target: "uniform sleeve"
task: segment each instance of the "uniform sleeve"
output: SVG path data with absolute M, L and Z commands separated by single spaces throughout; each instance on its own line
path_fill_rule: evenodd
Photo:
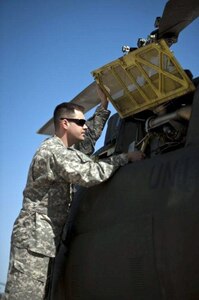
M 93 186 L 105 181 L 116 171 L 119 167 L 128 163 L 127 154 L 120 154 L 112 157 L 109 162 L 99 161 L 100 162 L 95 162 L 87 156 L 81 152 L 77 150 L 72 148 L 68 148 L 63 151 L 63 147 L 60 151 L 55 153 L 53 158 L 54 160 L 53 165 L 54 171 L 59 178 L 68 182 L 82 186 L 87 187 Z
M 87 122 L 88 130 L 84 141 L 80 142 L 76 147 L 76 149 L 77 149 L 84 153 L 88 155 L 91 155 L 94 151 L 96 142 L 99 138 L 100 137 L 105 125 L 107 120 L 108 120 L 110 113 L 110 111 L 105 109 L 100 105 L 101 106 L 98 106 L 94 114 Z

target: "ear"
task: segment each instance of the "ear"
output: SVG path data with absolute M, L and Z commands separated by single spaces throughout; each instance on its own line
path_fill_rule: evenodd
M 62 129 L 67 130 L 67 129 L 69 125 L 69 121 L 68 123 L 67 119 L 63 119 L 62 121 L 61 119 L 61 123 L 60 126 Z

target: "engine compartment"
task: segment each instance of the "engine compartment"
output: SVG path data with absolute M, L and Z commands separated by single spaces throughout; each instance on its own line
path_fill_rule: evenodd
M 108 126 L 105 138 L 104 146 L 98 150 L 95 154 L 101 158 L 109 157 L 110 155 L 122 153 L 123 152 L 140 150 L 144 152 L 147 158 L 148 158 L 184 147 L 186 140 L 187 132 L 191 115 L 194 92 L 191 92 L 182 96 L 159 105 L 154 108 L 147 110 L 141 112 L 123 119 L 116 113 L 109 119 Z M 191 79 L 196 87 L 199 82 L 199 78 Z M 190 71 L 186 71 L 189 75 L 191 77 Z

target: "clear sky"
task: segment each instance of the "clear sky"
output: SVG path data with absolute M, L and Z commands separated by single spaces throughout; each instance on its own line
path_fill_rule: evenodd
M 136 46 L 138 37 L 146 38 L 154 28 L 153 26 L 156 16 L 161 16 L 166 0 L 141 1 L 127 0 L 103 0 L 97 1 L 83 0 L 0 0 L 0 124 L 1 136 L 0 159 L 0 248 L 0 282 L 5 282 L 8 264 L 11 229 L 21 207 L 23 190 L 25 185 L 28 168 L 35 151 L 45 137 L 35 133 L 51 117 L 55 106 L 61 102 L 70 100 L 93 81 L 90 72 L 123 55 L 121 48 L 124 45 Z M 171 47 L 182 67 L 191 70 L 194 76 L 198 76 L 199 64 L 198 56 L 199 42 L 198 38 L 199 26 L 198 18 L 180 34 L 178 43 Z M 98 143 L 97 148 L 102 147 L 104 134 Z

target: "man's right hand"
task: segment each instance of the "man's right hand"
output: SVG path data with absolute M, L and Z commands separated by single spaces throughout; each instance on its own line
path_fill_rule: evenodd
M 136 152 L 129 152 L 127 153 L 128 161 L 131 162 L 137 161 L 141 160 L 145 158 L 145 154 L 143 152 L 139 151 L 134 151 Z

